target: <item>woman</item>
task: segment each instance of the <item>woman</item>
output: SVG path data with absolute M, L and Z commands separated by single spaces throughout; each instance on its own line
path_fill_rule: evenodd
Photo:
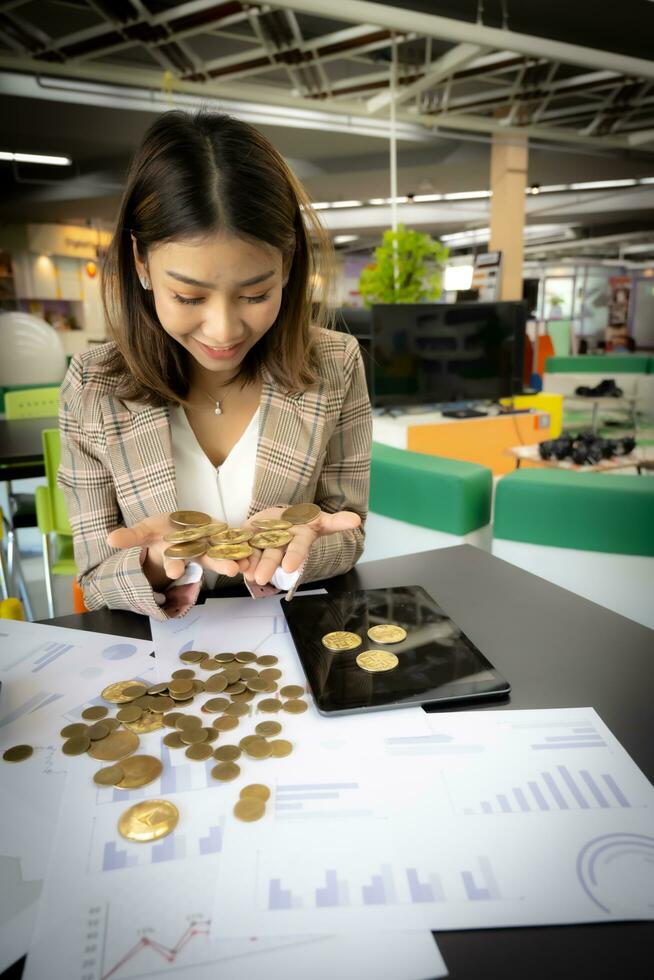
M 74 358 L 62 387 L 60 485 L 66 496 L 80 581 L 88 608 L 126 608 L 163 619 L 184 614 L 196 601 L 202 583 L 221 586 L 241 572 L 251 591 L 331 576 L 350 569 L 362 552 L 369 483 L 371 413 L 359 348 L 351 336 L 326 330 L 331 247 L 300 185 L 272 145 L 256 129 L 227 115 L 169 112 L 155 121 L 134 159 L 104 271 L 103 290 L 110 342 Z M 318 503 L 321 514 L 309 524 L 293 527 L 287 549 L 270 548 L 238 561 L 203 558 L 191 564 L 164 556 L 174 510 L 200 510 L 235 527 L 252 518 L 278 517 L 286 505 Z M 318 281 L 322 286 L 322 301 L 313 309 L 311 292 Z

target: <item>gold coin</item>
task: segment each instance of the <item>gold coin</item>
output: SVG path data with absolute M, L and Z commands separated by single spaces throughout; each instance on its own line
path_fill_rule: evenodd
M 192 680 L 194 685 L 193 692 L 195 694 L 201 693 L 205 691 L 205 683 L 197 678 Z
M 153 696 L 166 693 L 168 689 L 168 682 L 164 682 L 162 683 L 157 683 L 147 688 L 147 695 Z
M 211 743 L 215 741 L 219 738 L 220 732 L 212 727 L 206 727 L 202 730 L 207 733 L 206 741 Z
M 278 688 L 278 684 L 274 681 L 267 681 L 266 693 L 273 693 L 277 692 Z
M 234 806 L 233 811 L 235 816 L 240 820 L 244 822 L 253 822 L 261 819 L 265 812 L 265 802 L 254 797 L 246 797 L 239 800 Z
M 262 531 L 266 531 L 287 530 L 293 526 L 290 521 L 279 519 L 262 519 L 252 518 L 250 522 L 252 526 Z
M 195 671 L 191 669 L 187 668 L 183 668 L 172 672 L 171 677 L 173 679 L 193 679 L 195 676 Z M 168 691 L 168 684 L 166 688 Z
M 203 706 L 201 710 L 208 713 L 219 713 L 224 712 L 226 708 L 230 706 L 230 703 L 228 699 L 223 697 L 216 697 L 208 700 Z
M 241 544 L 250 540 L 255 532 L 250 528 L 229 528 L 210 536 L 210 542 L 212 545 L 231 544 Z
M 196 528 L 212 523 L 211 516 L 202 512 L 190 510 L 182 510 L 170 514 L 169 518 L 172 523 L 185 528 L 189 527 Z
M 207 652 L 190 650 L 182 653 L 179 658 L 181 661 L 189 663 L 198 663 L 208 658 L 209 654 Z
M 293 749 L 292 743 L 284 739 L 277 739 L 269 742 L 272 756 L 276 758 L 281 758 L 290 755 Z
M 259 676 L 267 682 L 279 680 L 282 676 L 282 671 L 277 668 L 272 667 L 270 668 L 265 668 L 260 672 Z
M 154 712 L 145 711 L 140 718 L 133 722 L 124 722 L 124 727 L 129 731 L 138 734 L 143 734 L 158 730 L 163 727 L 163 716 Z
M 249 714 L 250 710 L 247 704 L 232 703 L 226 708 L 224 710 L 225 715 L 232 717 L 239 718 Z
M 133 753 L 138 747 L 140 741 L 138 735 L 130 731 L 118 730 L 109 734 L 105 739 L 93 743 L 88 750 L 90 756 L 100 761 L 118 761 Z
M 240 681 L 233 683 L 228 685 L 224 693 L 231 695 L 243 693 L 246 689 L 246 684 Z
M 110 728 L 101 721 L 98 721 L 89 727 L 87 734 L 92 741 L 97 741 L 106 738 L 110 732 Z
M 202 727 L 202 720 L 196 716 L 180 714 L 180 715 L 176 722 L 176 728 L 180 731 L 189 729 Z
M 174 702 L 188 704 L 192 704 L 194 697 L 194 690 L 189 693 L 180 694 L 171 692 L 170 696 Z
M 209 524 L 194 529 L 199 533 L 208 538 L 214 535 L 222 532 L 228 529 L 227 523 L 222 521 L 215 521 Z
M 257 705 L 257 710 L 270 713 L 275 713 L 281 710 L 282 704 L 279 700 L 272 698 L 268 698 L 260 701 Z
M 368 629 L 367 634 L 370 639 L 377 643 L 392 644 L 403 641 L 407 636 L 407 631 L 402 627 L 392 624 L 379 624 Z
M 33 747 L 26 744 L 20 744 L 11 747 L 3 752 L 3 757 L 4 761 L 14 763 L 24 761 L 33 755 Z
M 238 663 L 245 664 L 249 664 L 254 662 L 257 660 L 257 656 L 255 653 L 248 651 L 241 651 L 235 654 L 235 659 Z
M 399 660 L 397 656 L 391 652 L 379 650 L 368 650 L 359 654 L 356 659 L 357 665 L 366 671 L 372 673 L 389 671 L 395 668 L 399 664 Z
M 108 713 L 108 708 L 99 705 L 95 705 L 87 708 L 82 712 L 81 717 L 87 720 L 91 720 L 96 721 L 104 718 Z
M 180 748 L 185 747 L 185 743 L 182 740 L 179 732 L 175 731 L 166 734 L 163 739 L 163 743 L 170 748 Z
M 72 723 L 61 729 L 60 734 L 62 737 L 67 738 L 86 734 L 88 730 L 89 726 L 83 723 Z
M 158 714 L 163 714 L 174 708 L 174 700 L 167 696 L 162 694 L 155 698 L 150 710 Z
M 235 659 L 235 654 L 228 652 L 223 652 L 215 655 L 215 659 L 221 664 L 232 663 Z
M 257 657 L 257 663 L 262 666 L 267 667 L 271 667 L 278 663 L 278 657 L 271 655 L 262 655 Z
M 123 689 L 123 696 L 132 701 L 142 697 L 147 696 L 147 686 L 141 682 L 133 682 Z
M 170 695 L 181 694 L 186 694 L 193 693 L 194 689 L 193 680 L 184 678 L 177 678 L 170 681 L 168 686 Z
M 264 721 L 257 724 L 255 728 L 255 732 L 262 737 L 271 737 L 279 734 L 282 730 L 282 726 L 279 722 L 273 721 Z
M 118 822 L 118 829 L 123 837 L 136 842 L 150 842 L 161 838 L 169 834 L 176 826 L 180 815 L 174 804 L 164 800 L 149 800 L 137 803 L 122 814 Z
M 225 744 L 213 750 L 213 755 L 215 759 L 221 762 L 232 762 L 238 759 L 241 755 L 242 749 L 238 746 L 230 744 Z
M 271 793 L 269 788 L 262 784 L 249 784 L 241 789 L 240 794 L 240 799 L 251 798 L 255 798 L 260 800 L 265 803 L 270 797 Z
M 286 685 L 280 689 L 280 695 L 285 698 L 289 698 L 293 699 L 301 697 L 305 692 L 304 687 L 297 685 Z
M 291 699 L 284 702 L 282 705 L 283 710 L 292 714 L 297 714 L 304 713 L 308 708 L 307 702 L 299 699 Z
M 239 722 L 238 718 L 231 717 L 226 715 L 222 715 L 213 721 L 213 727 L 219 731 L 225 732 L 238 727 Z
M 256 737 L 252 740 L 250 740 L 244 750 L 249 757 L 255 759 L 262 759 L 269 758 L 272 754 L 272 750 L 270 744 L 264 738 Z
M 80 755 L 87 751 L 91 745 L 91 741 L 88 735 L 81 735 L 71 737 L 64 742 L 62 746 L 62 752 L 67 755 Z M 106 740 L 102 742 L 95 743 L 95 746 L 101 746 Z
M 186 749 L 185 753 L 186 757 L 194 761 L 205 761 L 211 757 L 213 753 L 212 747 L 205 741 L 189 745 Z
M 240 544 L 228 544 L 216 545 L 209 547 L 206 553 L 207 557 L 214 559 L 239 560 L 253 555 L 253 550 L 246 541 Z
M 207 550 L 207 540 L 203 538 L 196 541 L 193 541 L 169 545 L 164 551 L 164 557 L 175 559 L 181 559 L 188 560 L 203 556 Z
M 246 666 L 242 666 L 240 669 L 240 676 L 241 680 L 249 680 L 255 677 L 259 677 L 259 672 L 254 668 Z
M 268 689 L 268 681 L 265 679 L 259 676 L 247 680 L 245 686 L 250 690 L 256 693 L 266 692 Z
M 179 712 L 174 711 L 164 714 L 162 719 L 163 723 L 166 727 L 174 728 L 177 720 L 183 715 Z
M 246 750 L 248 745 L 249 745 L 260 740 L 261 736 L 251 734 L 240 739 L 239 743 L 239 747 L 244 750 Z
M 110 731 L 114 731 L 120 727 L 121 723 L 117 718 L 113 717 L 107 717 L 103 719 L 103 724 L 107 726 Z
M 199 743 L 207 741 L 207 731 L 203 727 L 198 728 L 190 728 L 179 732 L 182 742 L 188 745 Z
M 124 777 L 124 771 L 120 765 L 116 764 L 111 766 L 102 768 L 95 773 L 93 777 L 94 782 L 98 785 L 105 786 L 114 786 Z
M 252 701 L 255 697 L 255 693 L 249 690 L 245 690 L 245 691 L 239 694 L 231 694 L 232 702 L 237 703 L 248 703 Z
M 143 709 L 135 704 L 129 704 L 117 711 L 116 718 L 122 722 L 133 722 L 138 720 L 143 714 Z
M 354 650 L 362 644 L 361 638 L 357 635 L 348 631 L 334 631 L 327 634 L 322 637 L 322 644 L 329 650 L 334 652 Z
M 166 543 L 175 544 L 193 542 L 208 536 L 206 529 L 209 525 L 204 525 L 198 528 L 182 529 L 164 535 L 163 539 Z
M 220 663 L 214 657 L 208 657 L 199 664 L 202 670 L 211 671 L 216 671 L 221 667 Z
M 163 768 L 160 760 L 154 756 L 144 755 L 134 755 L 122 760 L 120 765 L 124 773 L 123 778 L 115 785 L 119 788 L 124 789 L 138 788 L 148 784 L 158 778 Z
M 259 549 L 276 548 L 284 547 L 292 540 L 292 536 L 288 531 L 282 530 L 274 530 L 270 531 L 263 531 L 253 536 L 250 540 L 250 545 Z
M 215 778 L 222 781 L 230 781 L 238 777 L 241 771 L 240 767 L 235 762 L 221 762 L 211 769 L 211 775 Z
M 281 513 L 281 519 L 289 522 L 293 525 L 301 525 L 309 523 L 316 519 L 321 513 L 321 509 L 316 504 L 310 503 L 305 503 L 294 505 L 287 508 Z
M 158 705 L 159 699 L 146 694 L 133 700 L 131 704 L 138 707 L 142 710 L 150 711 Z
M 129 680 L 116 682 L 105 687 L 101 694 L 102 698 L 107 702 L 119 704 L 127 703 L 146 692 L 146 686 L 137 684 L 133 681 Z M 136 694 L 128 693 L 134 689 L 136 689 Z
M 228 664 L 223 667 L 222 674 L 229 686 L 230 685 L 239 681 L 241 677 L 241 666 L 235 663 L 233 664 Z

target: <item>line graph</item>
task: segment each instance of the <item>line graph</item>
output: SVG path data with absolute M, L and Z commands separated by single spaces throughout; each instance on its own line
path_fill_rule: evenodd
M 146 950 L 150 949 L 168 964 L 173 964 L 188 945 L 199 936 L 209 937 L 210 932 L 211 920 L 206 918 L 191 919 L 174 946 L 169 946 L 157 940 L 153 929 L 147 929 L 141 930 L 142 934 L 127 952 L 105 972 L 101 974 L 102 980 L 108 980 L 113 977 L 123 968 Z

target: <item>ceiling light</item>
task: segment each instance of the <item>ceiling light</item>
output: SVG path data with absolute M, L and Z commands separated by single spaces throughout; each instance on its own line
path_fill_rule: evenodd
M 414 203 L 430 202 L 442 200 L 443 195 L 439 194 L 426 194 L 422 195 L 415 195 L 413 199 Z
M 490 198 L 491 194 L 491 190 L 481 190 L 477 191 L 470 191 L 451 193 L 442 195 L 444 200 L 464 200 L 471 199 Z
M 605 180 L 581 182 L 571 183 L 568 187 L 572 190 L 581 190 L 604 189 L 615 188 L 620 187 L 633 186 L 637 184 L 636 179 L 618 179 L 616 180 Z
M 343 208 L 358 207 L 362 205 L 362 202 L 359 200 L 348 200 L 344 201 L 337 201 L 331 202 L 331 208 Z
M 331 204 L 327 202 L 316 202 L 311 205 L 314 210 L 320 210 L 330 208 Z
M 72 159 L 67 156 L 55 155 L 35 154 L 18 152 L 0 151 L 0 160 L 12 162 L 52 165 L 59 166 L 68 166 L 72 165 Z
M 359 239 L 359 235 L 335 235 L 333 241 L 335 245 L 341 245 L 349 243 L 355 241 Z
M 541 190 L 540 185 L 535 183 L 536 184 L 532 184 L 528 191 L 533 195 L 537 195 L 539 194 Z

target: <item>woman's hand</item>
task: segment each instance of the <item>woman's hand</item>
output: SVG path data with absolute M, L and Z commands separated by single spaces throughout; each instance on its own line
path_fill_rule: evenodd
M 254 554 L 245 562 L 249 563 L 244 573 L 246 579 L 261 586 L 269 583 L 278 567 L 289 573 L 295 572 L 308 557 L 312 545 L 319 537 L 340 531 L 355 529 L 361 525 L 361 519 L 358 514 L 348 511 L 342 511 L 332 514 L 323 512 L 308 524 L 296 525 L 288 529 L 293 538 L 285 548 L 270 548 L 263 550 L 254 549 Z M 247 525 L 253 526 L 252 522 L 257 519 L 279 519 L 284 508 L 267 508 L 248 520 Z
M 181 577 L 189 560 L 197 561 L 205 568 L 230 577 L 246 570 L 248 566 L 248 558 L 237 561 L 222 559 L 210 559 L 206 555 L 198 559 L 174 559 L 165 557 L 164 552 L 171 544 L 163 540 L 165 535 L 180 530 L 179 526 L 173 525 L 168 514 L 161 514 L 145 519 L 131 527 L 117 528 L 108 535 L 107 542 L 112 548 L 130 548 L 135 547 L 148 548 L 143 567 L 143 571 L 153 588 L 158 591 L 168 586 L 170 581 Z

